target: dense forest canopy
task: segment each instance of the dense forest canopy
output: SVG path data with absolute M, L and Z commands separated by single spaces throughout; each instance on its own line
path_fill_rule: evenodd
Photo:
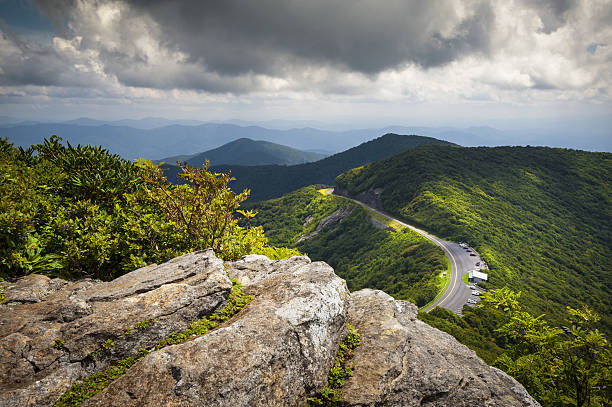
M 612 296 L 609 282 L 612 260 L 609 254 L 612 248 L 612 154 L 537 147 L 459 148 L 439 146 L 424 146 L 342 174 L 336 179 L 339 185 L 354 194 L 377 188 L 383 189 L 380 196 L 384 209 L 408 221 L 423 225 L 429 230 L 447 239 L 467 242 L 474 246 L 491 267 L 489 287 L 507 287 L 523 292 L 522 301 L 527 309 L 537 314 L 544 313 L 554 321 L 561 322 L 567 305 L 577 307 L 589 303 L 602 317 L 602 327 L 609 335 L 612 331 Z

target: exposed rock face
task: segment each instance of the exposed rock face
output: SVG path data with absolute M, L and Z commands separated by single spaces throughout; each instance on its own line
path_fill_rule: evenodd
M 336 185 L 334 189 L 334 194 L 347 197 L 364 203 L 376 209 L 380 210 L 384 210 L 380 196 L 384 190 L 381 188 L 377 188 L 368 190 L 360 193 L 354 196 L 350 195 L 348 191 L 340 186 Z
M 224 270 L 222 262 L 210 251 L 186 254 L 160 266 L 153 265 L 135 271 L 109 282 L 86 280 L 72 283 L 37 275 L 27 276 L 6 287 L 6 298 L 0 308 L 0 406 L 41 406 L 53 404 L 74 381 L 96 371 L 103 370 L 111 363 L 137 353 L 138 348 L 150 348 L 174 331 L 185 329 L 191 321 L 212 312 L 224 304 L 231 289 L 231 283 Z M 146 327 L 134 328 L 138 323 L 153 320 Z M 106 348 L 100 345 L 108 340 Z
M 395 300 L 380 291 L 364 290 L 349 295 L 345 284 L 327 264 L 299 257 L 274 262 L 263 256 L 251 255 L 225 266 L 230 277 L 242 283 L 253 299 L 240 313 L 213 331 L 183 343 L 152 352 L 83 406 L 257 406 L 303 406 L 307 398 L 324 387 L 339 345 L 347 333 L 347 320 L 357 328 L 363 344 L 354 351 L 355 374 L 345 384 L 341 404 L 348 406 L 537 406 L 521 385 L 500 371 L 486 365 L 474 353 L 445 334 L 417 320 L 414 304 Z M 149 348 L 172 332 L 186 328 L 190 322 L 224 305 L 232 286 L 221 261 L 210 251 L 184 255 L 160 266 L 148 266 L 107 283 L 89 280 L 72 283 L 32 275 L 7 286 L 5 303 L 0 308 L 0 406 L 52 405 L 73 382 L 118 360 L 136 354 L 138 347 Z M 135 323 L 152 319 L 156 321 L 144 329 L 134 329 Z M 100 351 L 100 343 L 110 338 L 114 347 Z M 56 339 L 63 339 L 63 348 L 57 349 Z M 94 360 L 90 352 L 99 352 Z
M 503 372 L 484 363 L 476 354 L 447 334 L 416 319 L 418 309 L 414 304 L 403 301 L 398 301 L 381 291 L 365 289 L 351 294 L 348 315 L 349 321 L 361 335 L 361 346 L 354 351 L 355 372 L 343 388 L 342 402 L 351 406 L 486 406 L 495 407 L 518 406 L 539 406 L 521 385 Z
M 349 294 L 344 281 L 335 275 L 330 267 L 324 263 L 312 263 L 305 257 L 273 262 L 262 256 L 250 256 L 230 266 L 230 275 L 245 281 L 245 276 L 256 267 L 262 271 L 260 275 L 246 277 L 250 280 L 247 292 L 254 297 L 250 304 L 227 325 L 196 339 L 152 353 L 104 391 L 88 402 L 85 406 L 249 406 L 262 405 L 291 406 L 302 405 L 307 397 L 326 384 L 328 370 L 333 362 L 338 346 L 347 333 L 345 322 L 345 304 Z
M 352 209 L 348 207 L 344 207 L 335 211 L 320 221 L 314 231 L 306 235 L 301 236 L 298 240 L 298 243 L 311 238 L 315 236 L 320 233 L 324 229 L 332 229 L 336 227 L 343 220 L 348 217 L 352 213 Z

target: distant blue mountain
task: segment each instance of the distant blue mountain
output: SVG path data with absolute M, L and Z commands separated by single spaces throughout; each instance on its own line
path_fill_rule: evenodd
M 294 165 L 317 161 L 326 157 L 327 155 L 313 152 L 306 152 L 272 142 L 242 138 L 230 142 L 218 148 L 197 154 L 191 155 L 182 155 L 166 158 L 158 161 L 163 161 L 169 164 L 173 164 L 177 162 L 185 162 L 194 167 L 201 167 L 207 159 L 213 165 L 241 165 L 246 166 L 269 165 Z

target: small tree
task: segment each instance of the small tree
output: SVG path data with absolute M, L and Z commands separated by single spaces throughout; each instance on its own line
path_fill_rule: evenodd
M 521 293 L 514 293 L 505 286 L 503 289 L 493 290 L 483 296 L 483 306 L 503 309 L 509 316 L 508 322 L 499 327 L 498 331 L 508 336 L 512 342 L 508 350 L 496 360 L 495 365 L 514 377 L 526 387 L 529 392 L 545 406 L 586 406 L 591 407 L 612 405 L 610 394 L 612 355 L 610 343 L 594 326 L 599 320 L 599 316 L 586 305 L 580 311 L 567 306 L 568 316 L 563 327 L 550 327 L 542 315 L 535 317 L 521 309 L 518 299 Z
M 238 219 L 234 218 L 234 214 L 242 202 L 247 199 L 250 192 L 247 188 L 241 194 L 236 194 L 228 188 L 229 182 L 233 180 L 230 173 L 222 174 L 208 172 L 209 164 L 208 160 L 200 170 L 187 165 L 178 163 L 183 172 L 178 176 L 187 181 L 190 185 L 172 185 L 164 176 L 160 165 L 154 165 L 151 161 L 140 159 L 135 163 L 141 170 L 140 177 L 145 183 L 145 189 L 152 200 L 158 203 L 168 218 L 176 224 L 191 239 L 193 248 L 199 250 L 211 248 L 218 254 L 223 255 L 227 249 L 227 239 L 236 233 L 238 226 Z

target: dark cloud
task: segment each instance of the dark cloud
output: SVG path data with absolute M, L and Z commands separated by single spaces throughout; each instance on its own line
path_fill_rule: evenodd
M 546 33 L 550 33 L 558 29 L 566 23 L 570 11 L 574 9 L 578 2 L 578 0 L 524 0 L 525 4 L 535 10 L 542 21 L 543 27 L 542 31 Z
M 35 0 L 36 4 L 43 13 L 46 14 L 54 28 L 59 35 L 68 36 L 69 32 L 68 24 L 70 20 L 71 11 L 76 5 L 76 0 Z
M 570 47 L 557 29 L 565 25 L 595 44 L 607 39 L 595 35 L 608 26 L 605 16 L 611 15 L 612 7 L 599 7 L 597 22 L 589 20 L 589 28 L 583 33 L 576 28 L 585 26 L 584 15 L 576 12 L 578 0 L 517 0 L 509 14 L 504 4 L 484 0 L 359 0 L 179 0 L 36 0 L 37 5 L 49 18 L 63 42 L 74 44 L 74 50 L 55 45 L 51 47 L 30 47 L 5 30 L 4 36 L 18 52 L 0 51 L 0 83 L 79 86 L 95 86 L 94 71 L 102 82 L 143 88 L 166 89 L 191 89 L 214 93 L 245 93 L 261 91 L 309 91 L 339 94 L 356 94 L 395 72 L 379 73 L 395 69 L 399 71 L 421 71 L 437 67 L 453 68 L 452 62 L 468 62 L 477 66 L 488 61 L 499 67 L 489 75 L 491 82 L 526 87 L 525 73 L 542 71 L 541 78 L 532 78 L 533 88 L 552 89 L 560 82 L 553 71 L 538 67 L 527 69 L 522 61 L 519 66 L 507 68 L 498 58 L 510 59 L 504 51 L 523 53 L 526 60 L 545 50 L 570 65 L 587 51 L 579 38 L 574 41 L 578 46 Z M 517 30 L 526 11 L 542 20 L 542 30 L 550 35 L 551 43 L 547 45 L 533 43 L 532 25 L 526 23 L 526 31 Z M 595 45 L 589 48 L 591 58 L 607 58 Z M 576 83 L 586 83 L 580 72 L 573 77 Z M 581 7 L 594 8 L 593 3 L 583 0 Z M 429 70 L 429 75 L 444 70 Z
M 488 3 L 483 2 L 465 18 L 460 18 L 449 1 L 387 1 L 382 4 L 377 0 L 355 2 L 351 0 L 263 0 L 247 2 L 237 0 L 209 1 L 190 0 L 173 2 L 158 0 L 130 0 L 129 4 L 148 14 L 163 27 L 164 41 L 188 55 L 192 61 L 204 64 L 208 70 L 227 75 L 236 75 L 250 72 L 276 74 L 295 64 L 328 64 L 348 70 L 371 74 L 412 62 L 425 67 L 439 66 L 469 53 L 487 52 L 489 33 L 494 18 Z

